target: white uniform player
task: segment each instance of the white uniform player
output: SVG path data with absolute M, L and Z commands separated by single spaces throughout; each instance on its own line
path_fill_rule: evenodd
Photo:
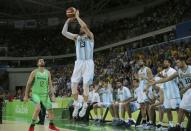
M 130 106 L 131 112 L 135 112 L 136 111 L 140 108 L 140 104 L 139 103 L 141 102 L 141 98 L 137 96 L 142 96 L 142 95 L 138 93 L 142 93 L 142 91 L 140 91 L 140 88 L 136 88 L 134 91 L 133 96 L 133 98 L 138 99 L 136 101 L 132 102 L 130 102 Z
M 63 28 L 62 33 L 67 38 L 75 41 L 76 51 L 76 55 L 77 59 L 75 62 L 74 70 L 72 75 L 71 80 L 72 84 L 71 85 L 72 93 L 74 100 L 74 105 L 76 105 L 74 108 L 73 115 L 73 117 L 77 117 L 79 109 L 80 109 L 77 105 L 78 105 L 77 100 L 78 95 L 77 88 L 78 84 L 83 77 L 83 90 L 84 102 L 82 110 L 79 112 L 79 116 L 82 117 L 85 115 L 88 105 L 87 106 L 89 91 L 89 85 L 92 83 L 94 74 L 94 67 L 93 56 L 94 42 L 94 38 L 93 34 L 90 30 L 86 24 L 79 16 L 79 11 L 77 10 L 75 15 L 75 19 L 77 20 L 80 25 L 80 30 L 79 34 L 74 34 L 70 32 L 68 32 L 68 26 L 69 22 L 73 21 L 73 18 L 68 18 Z
M 174 109 L 178 108 L 181 100 L 180 98 L 180 94 L 178 86 L 176 82 L 176 79 L 163 83 L 164 99 L 164 105 L 165 109 Z M 162 75 L 166 77 L 168 77 L 177 72 L 176 70 L 170 67 L 169 68 L 162 71 Z
M 191 66 L 188 66 L 186 72 L 183 72 L 180 68 L 178 71 L 179 76 L 180 80 L 183 84 L 184 87 L 187 88 L 190 86 L 191 86 Z M 180 108 L 187 110 L 189 112 L 191 112 L 191 101 L 190 103 L 191 97 L 191 88 L 187 90 L 184 94 L 182 100 L 180 104 Z
M 140 103 L 144 103 L 148 101 L 148 97 L 152 94 L 152 89 L 150 86 L 148 96 L 146 95 L 145 91 L 144 93 L 144 88 L 145 90 L 147 83 L 148 85 L 148 79 L 147 81 L 148 77 L 147 75 L 148 73 L 147 74 L 148 67 L 143 67 L 143 69 L 140 69 L 138 72 L 139 77 L 142 77 L 142 78 L 140 78 L 139 89 L 137 89 L 139 93 L 137 94 L 138 96 L 138 102 Z M 142 79 L 143 77 L 145 79 Z
M 132 98 L 131 93 L 129 89 L 129 88 L 123 86 L 122 89 L 118 89 L 118 98 L 120 102 L 124 101 L 130 98 L 131 96 Z
M 100 103 L 100 97 L 98 93 L 94 90 L 90 92 L 89 95 L 89 102 L 92 104 L 96 103 Z
M 99 91 L 101 95 L 101 101 L 98 105 L 98 106 L 109 107 L 112 105 L 113 101 L 113 96 L 111 90 L 112 89 L 106 88 L 101 88 L 103 89 L 99 89 L 101 90 Z
M 76 50 L 76 54 L 77 60 L 75 62 L 74 70 L 72 75 L 71 80 L 73 83 L 79 83 L 82 77 L 83 79 L 83 83 L 87 83 L 92 84 L 94 73 L 94 66 L 93 57 L 94 41 L 89 39 L 88 37 L 82 36 L 78 36 L 76 42 L 75 41 Z

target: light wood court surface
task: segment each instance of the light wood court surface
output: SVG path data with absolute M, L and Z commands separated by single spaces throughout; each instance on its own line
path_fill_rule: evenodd
M 3 121 L 3 124 L 0 124 L 0 131 L 28 131 L 28 129 L 30 125 L 29 123 L 20 122 L 12 121 Z M 43 126 L 41 125 L 36 125 L 35 127 L 35 131 L 51 131 L 48 129 L 48 125 Z M 61 131 L 73 131 L 75 130 L 63 129 L 59 128 L 60 130 Z

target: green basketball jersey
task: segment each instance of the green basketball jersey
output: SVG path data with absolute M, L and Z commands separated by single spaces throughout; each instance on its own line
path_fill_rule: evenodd
M 48 85 L 49 80 L 48 79 L 49 76 L 48 77 L 49 72 L 48 74 L 48 70 L 45 69 L 44 72 L 40 72 L 39 69 L 36 69 L 35 72 L 35 78 L 32 85 L 32 93 L 43 94 L 48 94 L 49 89 L 47 88 L 49 88 Z

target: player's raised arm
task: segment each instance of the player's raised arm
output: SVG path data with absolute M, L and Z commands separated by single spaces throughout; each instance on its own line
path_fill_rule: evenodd
M 90 30 L 87 25 L 79 16 L 79 12 L 77 9 L 76 14 L 75 16 L 81 27 L 87 35 L 91 40 L 94 40 L 94 36 L 92 32 Z
M 27 82 L 26 88 L 25 91 L 24 101 L 27 101 L 28 99 L 29 92 L 31 87 L 32 87 L 32 83 L 34 79 L 35 73 L 35 71 L 32 71 Z
M 72 18 L 68 18 L 66 21 L 62 30 L 62 35 L 63 35 L 67 38 L 72 40 L 76 40 L 77 38 L 77 34 L 74 34 L 70 32 L 68 32 L 68 26 L 69 22 L 73 19 Z

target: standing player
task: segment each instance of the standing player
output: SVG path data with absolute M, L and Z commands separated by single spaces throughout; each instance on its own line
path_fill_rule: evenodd
M 75 107 L 73 113 L 73 117 L 77 117 L 79 109 L 78 103 L 77 101 L 78 97 L 77 90 L 78 83 L 80 82 L 81 78 L 83 78 L 83 88 L 84 92 L 83 93 L 84 97 L 84 101 L 82 110 L 79 112 L 79 116 L 82 117 L 84 116 L 86 112 L 88 99 L 89 89 L 89 85 L 92 83 L 94 74 L 94 65 L 93 58 L 94 40 L 94 36 L 86 24 L 79 16 L 79 11 L 76 11 L 76 13 L 75 17 L 80 25 L 81 26 L 79 34 L 73 34 L 69 32 L 68 31 L 68 24 L 74 19 L 72 18 L 68 18 L 63 28 L 62 33 L 67 38 L 75 41 L 76 51 L 77 60 L 75 62 L 74 70 L 71 78 L 72 86 L 71 84 L 73 99 L 74 97 L 74 103 Z
M 164 108 L 166 109 L 167 113 L 167 115 L 169 123 L 169 128 L 174 127 L 173 120 L 172 110 L 174 109 L 178 109 L 180 102 L 181 101 L 180 94 L 178 86 L 176 82 L 176 79 L 173 79 L 173 80 L 163 83 L 164 97 Z M 166 68 L 162 71 L 161 75 L 164 79 L 164 77 L 168 77 L 173 74 L 177 72 L 176 70 L 171 67 L 171 63 L 172 63 L 170 59 L 166 59 L 165 61 L 164 59 L 164 68 Z
M 182 89 L 186 92 L 183 95 L 182 102 L 181 100 L 179 109 L 178 118 L 178 122 L 176 127 L 178 131 L 179 130 L 181 129 L 179 128 L 183 128 L 183 122 L 184 116 L 185 114 L 188 118 L 188 113 L 191 112 L 191 101 L 190 103 L 191 97 L 191 66 L 187 65 L 184 58 L 179 58 L 176 60 L 176 64 L 179 69 L 178 68 L 178 72 L 173 72 L 175 73 L 171 75 L 158 81 L 153 82 L 153 84 L 155 84 L 167 82 L 172 80 L 176 78 L 177 77 L 179 77 L 180 81 L 183 83 L 184 87 L 184 89 Z
M 151 101 L 150 105 L 149 106 L 149 123 L 148 123 L 146 128 L 144 129 L 154 129 L 155 127 L 155 126 L 154 122 L 156 121 L 155 114 L 155 110 L 161 108 L 160 106 L 162 106 L 164 101 L 164 94 L 163 89 L 162 89 L 160 84 L 159 84 L 152 86 L 153 90 L 152 95 L 153 95 L 150 101 Z M 157 126 L 158 129 L 161 130 L 161 128 Z
M 151 70 L 150 68 L 145 66 L 145 63 L 142 58 L 141 60 L 140 58 L 139 63 L 140 68 L 138 72 L 139 86 L 139 95 L 137 97 L 138 101 L 140 105 L 142 117 L 142 120 L 143 128 L 147 127 L 146 126 L 146 119 L 147 121 L 146 115 L 149 110 L 148 97 L 146 93 L 143 91 L 145 90 L 148 83 L 148 79 L 149 80 L 153 79 L 153 75 Z M 152 88 L 149 88 L 149 92 L 148 94 L 149 96 L 150 92 L 152 92 Z
M 24 99 L 25 102 L 28 101 L 29 91 L 30 93 L 30 88 L 32 88 L 32 101 L 36 104 L 34 113 L 32 118 L 32 122 L 28 131 L 34 131 L 35 122 L 41 109 L 41 107 L 40 103 L 42 102 L 42 103 L 46 108 L 48 112 L 50 121 L 49 125 L 49 129 L 53 130 L 54 131 L 58 131 L 60 130 L 56 128 L 53 122 L 53 118 L 52 105 L 51 101 L 49 97 L 50 94 L 53 95 L 52 92 L 52 84 L 51 75 L 49 71 L 44 67 L 45 65 L 44 59 L 40 58 L 39 57 L 37 61 L 38 69 L 33 70 L 30 75 L 27 84 Z

